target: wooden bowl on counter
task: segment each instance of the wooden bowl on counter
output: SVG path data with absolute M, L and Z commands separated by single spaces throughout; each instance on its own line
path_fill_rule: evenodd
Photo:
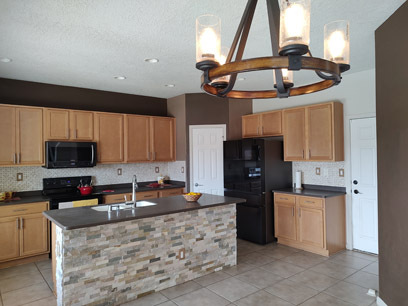
M 191 202 L 196 202 L 202 195 L 201 193 L 197 193 L 193 194 L 186 193 L 182 195 L 184 196 L 182 197 L 184 197 L 186 201 Z

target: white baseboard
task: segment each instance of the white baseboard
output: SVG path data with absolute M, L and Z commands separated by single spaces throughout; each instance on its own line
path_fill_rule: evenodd
M 376 303 L 378 304 L 376 305 L 383 306 L 387 306 L 387 304 L 379 297 L 377 297 Z

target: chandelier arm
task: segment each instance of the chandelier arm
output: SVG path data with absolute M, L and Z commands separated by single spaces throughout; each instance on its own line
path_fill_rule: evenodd
M 273 56 L 279 56 L 279 40 L 280 18 L 280 10 L 278 0 L 266 0 L 267 4 L 268 17 L 270 34 L 271 43 L 272 51 Z M 290 89 L 289 88 L 285 88 L 283 80 L 282 70 L 279 69 L 274 70 L 276 82 L 276 86 L 278 93 L 278 97 L 288 97 Z
M 317 70 L 315 72 L 318 76 L 319 77 L 324 80 L 332 80 L 336 81 L 337 84 L 336 85 L 340 83 L 341 80 L 341 76 L 339 75 L 332 75 L 334 74 L 329 75 L 329 76 L 322 73 L 321 71 Z M 313 57 L 311 52 L 309 49 L 308 54 L 311 57 Z
M 248 36 L 251 26 L 253 18 L 257 3 L 257 0 L 249 0 L 248 2 L 249 4 L 248 13 L 244 22 L 243 28 L 238 47 L 237 53 L 235 57 L 235 61 L 241 61 L 245 48 Z M 218 92 L 218 96 L 224 97 L 229 92 L 232 90 L 235 84 L 237 76 L 236 72 L 235 74 L 230 74 L 230 79 L 226 88 Z

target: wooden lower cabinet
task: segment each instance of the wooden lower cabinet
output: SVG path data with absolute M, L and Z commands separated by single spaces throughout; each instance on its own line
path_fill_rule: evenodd
M 0 207 L 0 230 L 2 234 L 0 240 L 0 263 L 6 261 L 17 260 L 37 255 L 49 253 L 49 221 L 42 215 L 42 211 L 48 210 L 49 202 L 40 202 L 38 203 L 33 203 L 17 205 L 9 205 L 4 207 Z
M 274 195 L 275 227 L 275 235 L 278 239 L 278 243 L 301 249 L 318 254 L 328 256 L 345 249 L 346 240 L 345 219 L 345 196 L 340 196 L 325 198 L 317 198 L 276 193 Z
M 177 188 L 175 189 L 170 189 L 159 191 L 159 197 L 168 197 L 173 196 L 182 195 L 184 191 L 184 188 Z
M 136 193 L 136 197 L 137 201 L 167 197 L 171 196 L 180 195 L 184 192 L 184 188 L 174 188 L 172 189 L 167 189 L 158 191 L 158 190 L 145 191 L 139 192 Z M 123 194 L 105 195 L 103 197 L 103 204 L 107 204 L 122 203 L 124 202 L 124 198 L 125 194 L 128 201 L 132 200 L 132 193 L 121 193 Z

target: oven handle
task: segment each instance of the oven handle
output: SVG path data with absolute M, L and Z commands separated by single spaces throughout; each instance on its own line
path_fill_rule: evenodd
M 91 145 L 92 151 L 92 161 L 91 162 L 93 166 L 94 164 L 94 145 L 93 144 Z

